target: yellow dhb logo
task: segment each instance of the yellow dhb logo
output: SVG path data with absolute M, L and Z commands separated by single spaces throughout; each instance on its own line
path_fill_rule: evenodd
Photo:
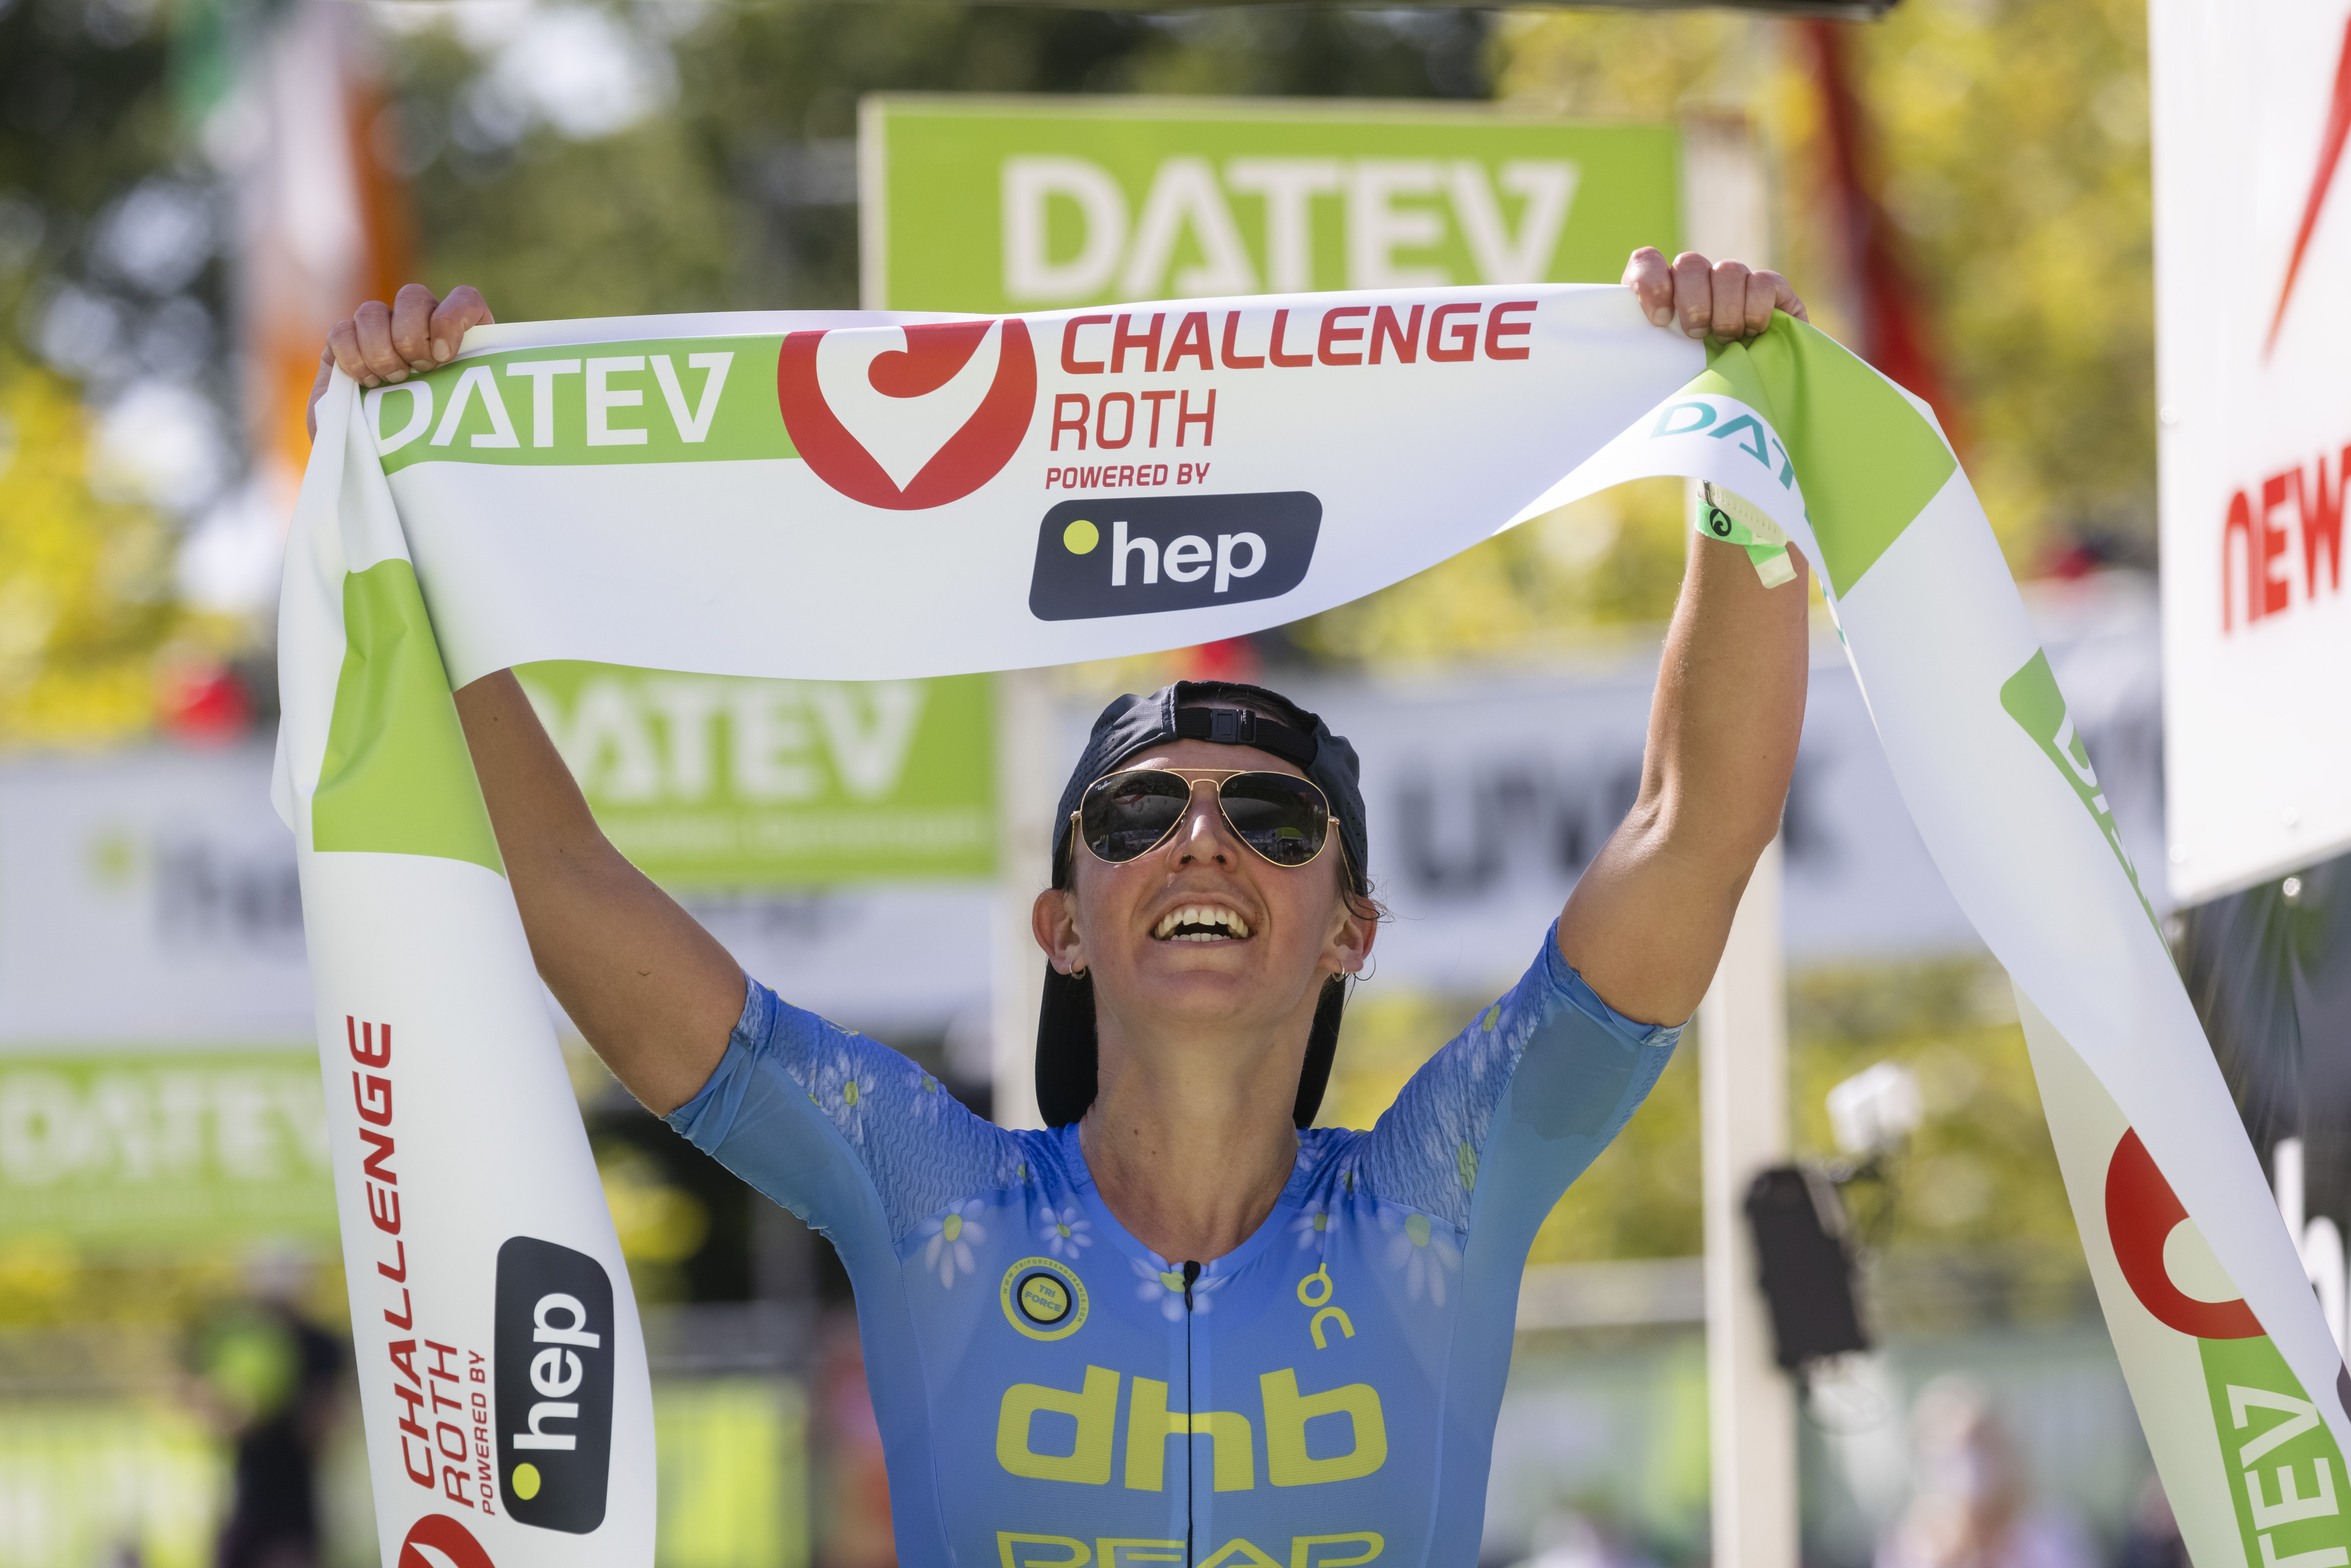
M 1259 1376 L 1267 1478 L 1274 1487 L 1318 1485 L 1373 1475 L 1385 1461 L 1387 1448 L 1382 1406 L 1375 1388 L 1361 1382 L 1313 1394 L 1301 1393 L 1294 1369 L 1286 1368 Z M 1088 1365 L 1079 1391 L 1022 1382 L 1008 1388 L 1000 1403 L 996 1448 L 1000 1466 L 1013 1476 L 1106 1486 L 1113 1473 L 1122 1376 L 1116 1371 Z M 1165 1382 L 1136 1375 L 1128 1402 L 1123 1480 L 1129 1490 L 1156 1491 L 1164 1488 L 1166 1439 L 1207 1436 L 1211 1439 L 1213 1484 L 1216 1491 L 1252 1490 L 1256 1480 L 1256 1427 L 1246 1414 L 1235 1411 L 1172 1412 Z M 1308 1421 L 1330 1415 L 1345 1416 L 1352 1434 L 1348 1451 L 1321 1459 L 1310 1456 L 1305 1439 Z M 1068 1453 L 1039 1453 L 1032 1445 L 1033 1419 L 1041 1413 L 1072 1417 L 1076 1430 Z

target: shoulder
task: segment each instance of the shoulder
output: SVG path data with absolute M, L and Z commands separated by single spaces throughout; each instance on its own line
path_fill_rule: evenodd
M 1680 1035 L 1680 1029 L 1641 1025 L 1613 1010 L 1561 956 L 1553 927 L 1517 985 L 1478 1013 L 1415 1074 L 1372 1133 L 1350 1154 L 1383 1200 L 1409 1205 L 1464 1225 L 1498 1109 L 1511 1094 L 1540 1108 L 1536 1120 L 1580 1128 L 1596 1116 L 1601 1123 L 1622 1102 L 1625 1086 L 1640 1075 L 1640 1057 L 1651 1058 L 1651 1079 Z

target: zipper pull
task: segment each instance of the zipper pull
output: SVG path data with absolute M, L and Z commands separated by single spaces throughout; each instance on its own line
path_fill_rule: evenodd
M 1202 1271 L 1202 1266 L 1199 1262 L 1188 1260 L 1183 1264 L 1184 1293 L 1187 1313 L 1193 1307 L 1193 1286 Z

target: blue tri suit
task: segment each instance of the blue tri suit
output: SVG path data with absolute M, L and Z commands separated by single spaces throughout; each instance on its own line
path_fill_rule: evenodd
M 970 1114 L 912 1061 L 751 987 L 721 1064 L 669 1124 L 833 1241 L 854 1285 L 867 1375 L 885 1448 L 897 1552 L 909 1568 L 1472 1568 L 1478 1556 L 1492 1436 L 1510 1354 L 1520 1276 L 1535 1231 L 1561 1194 L 1615 1134 L 1656 1082 L 1681 1030 L 1631 1022 L 1606 1006 L 1558 954 L 1554 932 L 1523 978 L 1420 1069 L 1374 1129 L 1302 1131 L 1294 1171 L 1267 1220 L 1233 1252 L 1202 1264 L 1160 1258 L 1130 1235 L 1103 1204 L 1087 1171 L 1076 1128 L 1008 1132 Z

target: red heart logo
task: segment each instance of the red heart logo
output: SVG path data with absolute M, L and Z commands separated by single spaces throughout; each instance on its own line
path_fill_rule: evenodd
M 398 1560 L 398 1568 L 437 1568 L 416 1548 L 420 1545 L 431 1547 L 444 1554 L 459 1568 L 495 1568 L 491 1557 L 459 1521 L 445 1515 L 429 1514 L 419 1518 L 406 1533 Z
M 2105 1195 L 2109 1236 L 2121 1272 L 2142 1305 L 2161 1322 L 2178 1332 L 2203 1339 L 2252 1338 L 2266 1332 L 2243 1299 L 2218 1303 L 2189 1297 L 2172 1281 L 2164 1259 L 2165 1244 L 2177 1226 L 2188 1220 L 2187 1211 L 2135 1130 L 2126 1130 L 2111 1157 Z
M 818 348 L 832 330 L 866 331 L 871 328 L 794 332 L 784 339 L 778 363 L 778 406 L 795 448 L 812 471 L 834 490 L 862 504 L 892 510 L 925 510 L 963 498 L 993 478 L 1018 450 L 1034 413 L 1037 379 L 1032 343 L 1024 321 L 1002 318 L 995 374 L 975 410 L 901 487 L 844 423 L 826 398 L 818 373 Z M 914 402 L 939 393 L 971 363 L 996 321 L 977 320 L 913 325 L 903 329 L 905 347 L 874 354 L 865 378 L 872 391 L 888 399 Z
M 985 338 L 991 322 L 983 320 L 913 328 L 907 331 L 907 348 L 885 352 L 873 359 L 869 375 L 870 383 L 885 396 L 903 399 L 919 398 L 938 390 L 964 367 Z

